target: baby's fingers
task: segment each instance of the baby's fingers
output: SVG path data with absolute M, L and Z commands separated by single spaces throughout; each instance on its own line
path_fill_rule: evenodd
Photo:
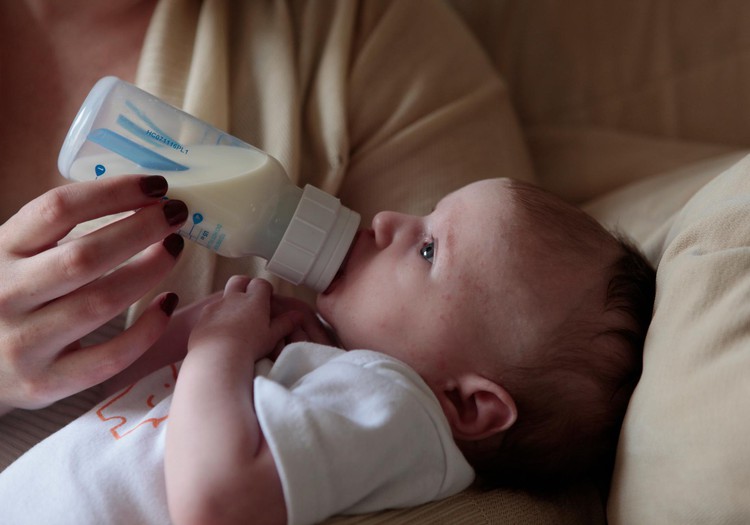
M 250 277 L 243 275 L 233 275 L 227 282 L 224 289 L 224 296 L 233 293 L 244 293 L 246 290 L 251 280 Z
M 274 296 L 272 303 L 272 312 L 276 315 L 286 312 L 296 312 L 301 316 L 300 327 L 300 333 L 296 333 L 290 341 L 294 342 L 299 341 L 309 341 L 321 344 L 330 345 L 334 344 L 333 340 L 324 324 L 320 320 L 312 307 L 303 301 L 295 298 L 278 296 Z
M 292 311 L 277 316 L 271 319 L 269 331 L 270 338 L 275 341 L 284 341 L 286 338 L 292 340 L 293 334 L 297 334 L 298 338 L 302 325 L 303 319 L 300 313 Z

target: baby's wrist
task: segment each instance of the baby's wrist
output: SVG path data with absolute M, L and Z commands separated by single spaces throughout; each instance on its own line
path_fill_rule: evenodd
M 206 340 L 197 345 L 189 345 L 187 355 L 181 368 L 196 369 L 202 374 L 211 374 L 218 375 L 227 374 L 253 377 L 255 359 L 246 342 L 223 337 L 217 337 Z

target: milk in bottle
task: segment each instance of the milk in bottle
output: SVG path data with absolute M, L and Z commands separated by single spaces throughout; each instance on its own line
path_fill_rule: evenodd
M 291 183 L 279 162 L 268 154 L 171 106 L 134 86 L 113 77 L 106 77 L 95 85 L 72 124 L 61 150 L 57 165 L 64 177 L 81 181 L 128 174 L 164 175 L 170 185 L 166 198 L 183 200 L 188 206 L 189 218 L 180 230 L 182 236 L 222 255 L 232 257 L 256 255 L 268 260 L 267 270 L 293 283 L 306 285 L 318 291 L 324 290 L 334 277 L 346 254 L 359 224 L 359 215 L 345 207 L 334 197 L 310 185 L 302 189 Z

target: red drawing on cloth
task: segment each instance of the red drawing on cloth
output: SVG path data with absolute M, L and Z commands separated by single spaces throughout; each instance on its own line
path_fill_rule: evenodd
M 96 414 L 103 423 L 114 424 L 109 431 L 117 441 L 132 433 L 139 428 L 148 426 L 156 428 L 168 418 L 168 410 L 165 406 L 162 413 L 152 410 L 165 398 L 172 392 L 177 378 L 178 372 L 177 366 L 173 364 L 149 375 L 145 380 L 141 380 L 128 387 L 110 399 L 97 410 Z M 147 417 L 143 419 L 144 409 L 148 410 Z

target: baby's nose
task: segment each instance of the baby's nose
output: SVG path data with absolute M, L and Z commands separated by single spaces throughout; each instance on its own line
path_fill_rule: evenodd
M 372 230 L 374 231 L 376 244 L 380 249 L 388 245 L 392 242 L 398 219 L 399 213 L 388 211 L 383 211 L 378 213 L 373 217 L 372 224 Z
M 372 228 L 375 233 L 376 245 L 380 248 L 386 247 L 393 242 L 400 232 L 405 232 L 416 227 L 416 217 L 398 212 L 388 211 L 383 211 L 375 215 L 372 221 Z

